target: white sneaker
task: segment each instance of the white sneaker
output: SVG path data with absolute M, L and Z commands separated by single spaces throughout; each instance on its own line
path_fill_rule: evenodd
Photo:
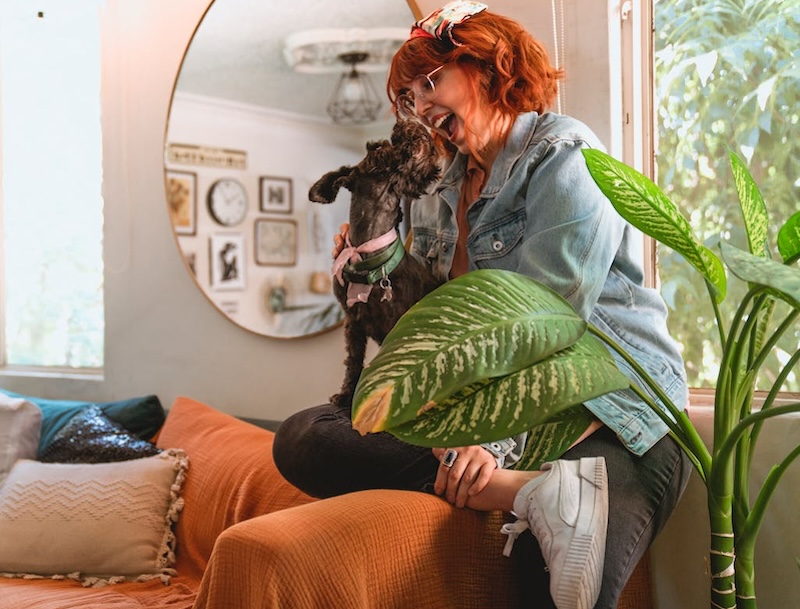
M 542 465 L 543 475 L 536 477 L 521 488 L 514 501 L 514 514 L 518 519 L 516 523 L 503 525 L 502 532 L 510 535 L 503 553 L 508 557 L 517 536 L 529 527 L 537 540 L 550 575 L 550 592 L 557 609 L 591 609 L 596 603 L 601 586 L 606 542 L 608 511 L 608 497 L 607 476 L 604 457 L 595 457 L 571 461 L 560 460 Z

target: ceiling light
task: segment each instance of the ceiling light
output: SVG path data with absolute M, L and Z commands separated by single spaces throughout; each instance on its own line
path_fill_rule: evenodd
M 408 28 L 375 28 L 371 29 L 353 28 L 345 29 L 323 28 L 300 31 L 286 37 L 284 48 L 284 56 L 290 68 L 300 73 L 335 73 L 341 70 L 341 55 L 349 53 L 364 53 L 368 56 L 359 66 L 362 72 L 386 72 L 394 54 L 408 37 Z
M 330 74 L 344 71 L 339 78 L 326 110 L 334 122 L 355 124 L 371 122 L 378 118 L 382 104 L 382 99 L 367 72 L 386 74 L 393 55 L 408 38 L 408 30 L 404 28 L 380 28 L 368 29 L 353 28 L 349 29 L 316 29 L 297 32 L 286 38 L 284 50 L 284 56 L 289 66 L 297 72 L 311 74 Z
M 368 57 L 366 53 L 353 52 L 342 54 L 338 59 L 350 68 L 341 75 L 326 109 L 333 122 L 347 124 L 358 124 L 372 122 L 376 120 L 382 104 L 379 96 L 371 80 L 367 74 L 358 72 L 357 65 L 364 62 Z

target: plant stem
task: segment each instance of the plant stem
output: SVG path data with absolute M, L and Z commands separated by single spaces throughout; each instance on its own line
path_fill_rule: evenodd
M 753 413 L 737 424 L 724 439 L 715 456 L 714 468 L 715 472 L 712 476 L 710 483 L 715 486 L 721 482 L 715 478 L 720 475 L 716 473 L 718 464 L 725 464 L 731 461 L 731 456 L 738 442 L 739 437 L 750 427 L 755 424 L 766 419 L 787 414 L 800 412 L 800 403 L 793 403 L 788 405 L 778 406 L 774 406 L 767 410 L 760 410 Z
M 708 494 L 708 507 L 711 529 L 709 562 L 711 575 L 711 608 L 719 608 L 736 609 L 735 584 L 735 538 L 732 524 L 731 503 L 730 495 L 717 495 L 709 485 Z
M 736 560 L 735 567 L 736 571 L 737 609 L 752 609 L 756 608 L 755 599 L 755 543 L 769 504 L 780 480 L 789 466 L 800 454 L 800 444 L 778 465 L 772 468 L 765 480 L 749 515 L 745 521 L 736 526 Z M 800 403 L 795 405 L 800 412 Z
M 779 326 L 757 355 L 753 363 L 754 369 L 759 369 L 772 349 L 785 332 L 794 327 L 794 323 L 800 312 L 794 309 Z M 780 371 L 772 385 L 761 407 L 762 410 L 769 408 L 774 402 L 789 374 L 800 359 L 800 351 L 795 351 Z M 757 439 L 760 434 L 762 423 L 758 423 L 753 426 L 751 437 L 751 445 L 749 459 L 751 461 L 753 452 Z
M 734 424 L 734 406 L 739 404 L 736 400 L 738 391 L 737 381 L 740 368 L 741 354 L 744 345 L 740 343 L 746 335 L 746 329 L 739 334 L 743 319 L 751 320 L 747 314 L 747 310 L 755 295 L 754 290 L 750 290 L 741 301 L 732 319 L 728 335 L 728 344 L 722 343 L 722 355 L 717 382 L 717 390 L 715 396 L 714 423 L 714 438 L 724 437 Z M 718 316 L 717 323 L 721 326 L 721 320 Z M 716 455 L 717 446 L 713 448 Z
M 648 396 L 631 382 L 631 387 L 662 419 L 669 427 L 686 452 L 692 459 L 693 463 L 703 479 L 707 479 L 711 466 L 711 457 L 702 440 L 684 411 L 679 410 L 663 390 L 635 360 L 611 338 L 591 324 L 588 324 L 588 331 L 600 339 L 624 359 L 658 398 L 673 418 L 672 419 Z
M 717 324 L 720 341 L 720 345 L 724 348 L 727 342 L 724 327 L 722 323 L 722 316 L 713 285 L 706 279 L 705 284 L 710 296 L 710 300 Z
M 757 496 L 747 521 L 740 529 L 739 533 L 741 537 L 737 543 L 750 544 L 754 546 L 756 537 L 765 515 L 766 509 L 770 502 L 780 480 L 791 463 L 800 456 L 800 444 L 783 459 L 780 464 L 772 468 L 766 478 Z M 796 412 L 800 412 L 800 403 L 794 405 Z
M 629 388 L 641 398 L 649 407 L 655 411 L 670 429 L 673 438 L 688 457 L 701 477 L 704 483 L 706 482 L 707 470 L 708 464 L 704 465 L 699 456 L 695 454 L 691 447 L 686 440 L 686 435 L 683 429 L 663 411 L 651 397 L 651 396 L 635 384 L 631 383 Z M 686 417 L 685 412 L 680 410 L 679 415 L 682 419 Z M 702 441 L 699 437 L 696 439 L 702 443 Z
M 752 369 L 760 369 L 769 354 L 781 338 L 788 330 L 793 329 L 795 321 L 800 314 L 800 310 L 793 309 L 776 329 L 760 350 L 752 364 Z M 799 352 L 795 352 L 794 357 Z M 778 390 L 781 388 L 779 384 Z

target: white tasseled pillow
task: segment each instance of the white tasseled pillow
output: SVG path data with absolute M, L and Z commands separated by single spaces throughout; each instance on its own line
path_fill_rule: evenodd
M 10 470 L 18 459 L 36 459 L 37 452 L 41 430 L 42 414 L 40 409 L 32 403 L 23 399 L 10 397 L 0 392 L 0 486 Z
M 13 467 L 0 491 L 0 574 L 7 577 L 27 577 L 32 576 L 78 579 L 89 585 L 161 578 L 167 583 L 173 574 L 175 539 L 172 528 L 184 503 L 179 495 L 189 461 L 182 450 L 170 449 L 151 457 L 111 463 L 83 464 L 42 463 L 37 461 L 21 460 Z

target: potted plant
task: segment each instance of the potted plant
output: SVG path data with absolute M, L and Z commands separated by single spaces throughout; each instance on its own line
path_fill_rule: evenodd
M 588 418 L 580 404 L 593 397 L 628 387 L 659 413 L 705 483 L 711 528 L 709 561 L 711 576 L 711 607 L 756 609 L 754 546 L 767 507 L 785 470 L 800 454 L 800 443 L 769 473 L 752 501 L 750 473 L 756 443 L 765 420 L 800 411 L 800 403 L 780 403 L 779 390 L 800 359 L 800 349 L 795 349 L 756 407 L 756 382 L 766 357 L 784 334 L 796 327 L 800 310 L 800 211 L 787 220 L 777 233 L 777 248 L 782 261 L 771 260 L 768 244 L 769 222 L 765 203 L 744 163 L 732 152 L 730 158 L 749 244 L 749 253 L 721 241 L 720 256 L 694 239 L 689 224 L 665 195 L 650 179 L 599 150 L 583 151 L 592 176 L 620 214 L 641 231 L 678 252 L 704 278 L 717 325 L 722 357 L 715 388 L 713 445 L 709 451 L 686 414 L 679 410 L 625 350 L 575 313 L 563 298 L 530 278 L 508 271 L 479 270 L 451 280 L 423 299 L 400 320 L 361 377 L 353 404 L 353 425 L 363 432 L 386 430 L 411 443 L 427 446 L 462 445 L 490 441 L 533 429 L 522 467 L 532 468 L 563 453 L 587 425 Z M 749 287 L 730 320 L 723 319 L 719 305 L 726 296 L 726 269 Z M 612 352 L 626 361 L 645 381 L 638 387 L 617 369 Z M 786 303 L 778 320 L 773 318 L 778 300 Z

